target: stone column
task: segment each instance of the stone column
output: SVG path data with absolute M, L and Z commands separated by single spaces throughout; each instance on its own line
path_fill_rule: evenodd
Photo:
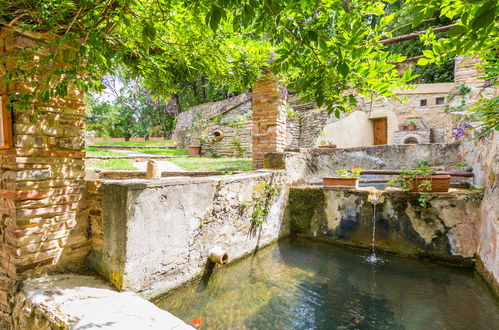
M 259 169 L 263 168 L 263 158 L 265 153 L 270 152 L 283 152 L 286 144 L 286 122 L 285 101 L 282 95 L 282 91 L 274 74 L 268 71 L 254 86 L 252 96 L 252 117 L 253 121 L 252 134 L 253 169 Z
M 65 98 L 52 99 L 46 103 L 33 103 L 26 109 L 21 109 L 15 102 L 11 103 L 13 119 L 13 148 L 0 150 L 0 328 L 11 321 L 13 294 L 23 279 L 37 275 L 47 270 L 76 269 L 84 265 L 84 261 L 89 250 L 89 242 L 87 236 L 88 218 L 84 211 L 83 198 L 85 190 L 84 177 L 84 152 L 81 151 L 84 146 L 84 106 L 81 92 L 74 90 Z M 3 74 L 10 71 L 15 64 L 14 58 L 17 50 L 43 41 L 16 34 L 0 29 L 0 57 L 8 60 L 2 62 L 0 68 L 0 81 Z M 0 93 L 8 97 L 20 91 L 31 88 L 25 84 L 18 83 L 0 87 Z

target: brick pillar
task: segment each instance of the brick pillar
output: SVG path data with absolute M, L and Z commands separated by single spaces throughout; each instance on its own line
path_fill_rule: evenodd
M 90 248 L 87 234 L 88 220 L 82 206 L 85 189 L 84 178 L 84 155 L 81 151 L 84 145 L 84 106 L 81 93 L 75 90 L 63 99 L 53 99 L 46 103 L 34 103 L 24 110 L 12 102 L 13 128 L 13 145 L 11 149 L 0 150 L 0 326 L 10 323 L 12 310 L 12 296 L 23 279 L 37 275 L 47 270 L 77 269 L 82 266 Z M 0 77 L 11 69 L 16 50 L 41 41 L 14 34 L 0 29 L 0 57 L 7 58 L 0 67 Z M 1 94 L 8 96 L 30 87 L 19 83 L 0 87 Z
M 267 72 L 264 77 L 255 84 L 252 95 L 252 112 L 253 122 L 252 133 L 253 169 L 259 169 L 263 168 L 263 158 L 265 153 L 270 152 L 280 152 L 284 151 L 286 140 L 286 122 L 285 101 L 275 75 L 271 72 Z

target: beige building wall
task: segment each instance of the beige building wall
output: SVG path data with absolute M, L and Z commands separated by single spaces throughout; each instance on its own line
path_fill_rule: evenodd
M 449 95 L 455 87 L 454 83 L 419 84 L 415 89 L 401 92 L 396 95 L 401 99 L 380 99 L 373 102 L 360 102 L 359 110 L 346 115 L 338 120 L 334 118 L 329 120 L 316 140 L 314 145 L 320 145 L 324 142 L 328 144 L 336 144 L 338 148 L 347 148 L 374 145 L 374 136 L 372 119 L 381 118 L 387 118 L 387 144 L 394 144 L 394 135 L 399 129 L 399 124 L 405 124 L 409 121 L 415 121 L 418 131 L 426 131 L 431 128 L 441 135 L 440 139 L 445 140 L 444 133 L 445 128 L 450 122 L 450 116 L 445 111 Z M 437 98 L 444 98 L 444 103 L 437 105 Z M 421 105 L 421 100 L 426 100 L 426 105 Z

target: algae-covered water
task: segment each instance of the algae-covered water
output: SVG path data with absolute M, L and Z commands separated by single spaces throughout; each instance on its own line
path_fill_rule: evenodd
M 298 240 L 287 240 L 263 249 L 240 261 L 215 271 L 211 276 L 156 301 L 157 305 L 189 323 L 195 320 L 203 329 L 499 329 L 499 303 L 484 281 L 472 271 L 429 262 L 397 257 L 383 257 L 385 262 L 374 266 L 365 262 L 366 255 L 361 251 L 332 246 L 323 243 Z

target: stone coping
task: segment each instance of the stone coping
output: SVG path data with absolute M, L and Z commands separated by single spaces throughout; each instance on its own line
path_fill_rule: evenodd
M 93 170 L 99 177 L 99 179 L 106 180 L 115 180 L 138 179 L 146 179 L 146 171 L 128 170 L 118 170 L 114 171 L 100 170 Z M 225 171 L 186 171 L 165 171 L 161 172 L 161 177 L 201 177 L 221 175 L 227 175 Z M 233 174 L 237 174 L 244 173 L 247 171 L 229 171 Z
M 55 275 L 41 277 L 28 280 L 23 283 L 21 292 L 16 296 L 16 304 L 15 321 L 18 328 L 42 329 L 98 329 L 102 328 L 117 329 L 194 329 L 178 318 L 132 292 L 119 292 L 100 278 L 92 276 L 74 275 Z M 43 327 L 38 326 L 45 323 Z
M 177 177 L 164 177 L 160 179 L 156 179 L 152 180 L 148 179 L 112 180 L 102 180 L 102 183 L 106 185 L 113 185 L 126 186 L 132 189 L 137 188 L 143 189 L 145 187 L 156 187 L 178 185 L 185 185 L 218 182 L 222 180 L 226 183 L 241 181 L 254 178 L 261 178 L 270 176 L 275 173 L 285 173 L 285 171 L 277 170 L 266 170 L 258 170 L 230 175 L 221 175 L 198 177 L 179 176 Z
M 194 157 L 196 156 L 182 155 L 156 155 L 152 154 L 150 155 L 145 154 L 141 155 L 137 155 L 115 156 L 85 156 L 85 159 L 91 160 L 95 159 L 99 160 L 116 159 L 149 159 L 147 158 L 156 159 L 162 159 L 177 158 Z
M 90 145 L 87 147 L 92 147 L 104 149 L 177 149 L 176 146 L 137 146 L 117 145 Z
M 415 192 L 405 191 L 400 188 L 396 187 L 388 187 L 382 190 L 379 190 L 373 187 L 362 187 L 356 188 L 344 187 L 331 187 L 320 185 L 309 184 L 305 185 L 300 185 L 290 186 L 290 189 L 317 189 L 337 191 L 342 191 L 350 193 L 365 194 L 380 194 L 391 195 L 403 193 L 414 194 L 421 194 L 421 192 Z M 432 196 L 440 196 L 438 197 L 447 196 L 465 195 L 476 194 L 481 194 L 482 192 L 478 190 L 472 189 L 454 188 L 450 188 L 448 192 L 423 192 L 424 194 L 428 194 Z
M 420 148 L 424 148 L 429 146 L 436 147 L 443 147 L 450 146 L 459 147 L 461 143 L 426 143 L 424 144 L 397 144 L 375 145 L 365 146 L 346 148 L 318 148 L 317 146 L 308 148 L 287 148 L 284 153 L 292 155 L 298 152 L 302 153 L 307 152 L 314 154 L 323 154 L 336 153 L 351 152 L 371 150 L 378 149 L 403 149 Z M 267 154 L 281 154 L 281 152 L 270 152 Z

